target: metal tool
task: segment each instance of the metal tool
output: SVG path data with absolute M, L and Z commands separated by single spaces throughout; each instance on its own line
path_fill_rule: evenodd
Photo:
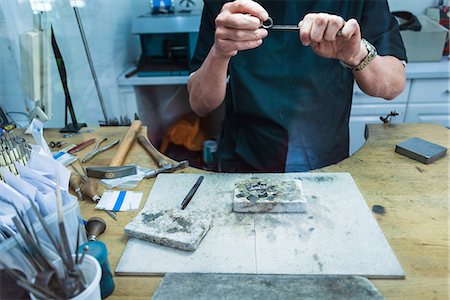
M 262 27 L 262 28 L 266 29 L 282 31 L 299 31 L 300 29 L 301 28 L 297 25 L 274 25 L 273 20 L 270 16 L 266 21 L 263 22 Z
M 119 143 L 119 140 L 117 140 L 112 143 L 100 148 L 99 146 L 105 141 L 107 140 L 107 138 L 103 138 L 97 142 L 93 150 L 85 156 L 82 160 L 83 164 L 87 162 L 100 153 L 107 150 L 111 148 Z
M 265 21 L 263 23 L 261 27 L 272 31 L 293 31 L 298 32 L 301 28 L 300 26 L 296 25 L 275 25 L 272 18 L 271 17 L 267 17 L 269 18 Z M 338 34 L 335 35 L 340 36 L 342 35 L 342 28 L 336 33 Z M 344 24 L 342 27 L 344 26 L 345 24 L 345 20 L 343 19 Z
M 75 147 L 69 150 L 68 153 L 71 154 L 78 152 L 84 149 L 90 145 L 94 143 L 95 143 L 95 138 L 91 138 L 79 144 Z
M 200 176 L 197 180 L 193 187 L 190 190 L 183 200 L 181 205 L 181 209 L 184 210 L 187 206 L 191 200 L 198 188 L 202 182 L 204 178 L 204 176 Z
M 81 193 L 85 196 L 90 199 L 94 202 L 97 203 L 99 202 L 101 198 L 98 194 L 98 184 L 96 181 L 90 180 L 86 182 L 84 182 L 81 186 Z M 112 218 L 116 221 L 117 221 L 117 217 L 115 213 L 111 211 L 107 210 L 104 211 Z
M 139 135 L 137 139 L 140 143 L 147 151 L 155 162 L 159 167 L 158 169 L 147 171 L 144 178 L 150 178 L 154 177 L 160 173 L 164 173 L 173 172 L 185 168 L 189 166 L 189 161 L 185 160 L 178 162 L 172 163 L 168 163 L 151 143 L 144 135 Z
M 146 179 L 156 177 L 158 174 L 163 173 L 171 173 L 181 169 L 183 169 L 189 166 L 189 161 L 185 160 L 183 160 L 183 161 L 171 164 L 167 164 L 157 169 L 145 171 L 145 177 Z
M 86 172 L 88 177 L 98 178 L 103 179 L 107 179 L 120 178 L 126 176 L 137 174 L 137 169 L 136 165 L 128 165 L 126 166 L 109 167 L 103 166 L 98 166 L 86 167 Z

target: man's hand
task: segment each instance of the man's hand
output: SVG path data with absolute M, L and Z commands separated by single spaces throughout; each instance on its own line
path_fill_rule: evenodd
M 358 23 L 355 19 L 351 19 L 346 22 L 342 17 L 323 13 L 312 13 L 306 15 L 303 20 L 299 23 L 300 31 L 300 40 L 304 46 L 311 46 L 316 53 L 322 57 L 338 59 L 350 65 L 357 66 L 368 54 L 367 50 L 361 43 L 361 38 L 360 27 Z
M 238 51 L 256 48 L 262 44 L 262 39 L 268 35 L 267 29 L 260 28 L 263 21 L 267 20 L 269 15 L 265 9 L 256 2 L 249 0 L 235 0 L 237 1 L 225 3 L 215 21 L 216 26 L 215 37 L 213 48 L 217 55 L 225 58 L 229 58 L 237 54 Z

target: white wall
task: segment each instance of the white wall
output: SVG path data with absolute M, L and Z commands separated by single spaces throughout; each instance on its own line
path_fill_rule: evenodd
M 438 0 L 388 0 L 389 5 L 391 11 L 396 11 L 405 10 L 413 13 L 414 14 L 424 14 L 426 8 L 437 4 Z
M 138 58 L 140 51 L 138 38 L 130 33 L 132 19 L 149 9 L 147 1 L 143 0 L 124 1 L 116 0 L 87 1 L 86 7 L 79 9 L 89 45 L 91 54 L 99 81 L 109 117 L 134 116 L 135 110 L 130 110 L 128 104 L 120 93 L 116 82 L 118 75 Z M 57 0 L 54 5 L 51 16 L 56 38 L 66 66 L 70 92 L 78 121 L 87 123 L 91 126 L 97 126 L 99 121 L 104 120 L 97 94 L 82 43 L 74 12 L 67 1 Z M 0 83 L 0 103 L 3 109 L 8 112 L 14 111 L 25 112 L 33 105 L 27 106 L 20 82 L 18 35 L 23 32 L 32 29 L 32 12 L 28 1 L 20 0 L 2 0 L 0 8 Z M 64 127 L 64 107 L 65 99 L 55 62 L 52 57 L 53 71 L 52 77 L 53 91 L 53 118 L 44 125 L 48 127 Z M 22 124 L 27 122 L 25 116 L 13 114 L 14 120 L 25 120 Z
M 135 105 L 133 95 L 124 96 L 120 91 L 117 85 L 117 77 L 138 58 L 140 51 L 139 38 L 130 34 L 131 24 L 134 17 L 149 12 L 149 0 L 88 0 L 86 8 L 80 8 L 81 16 L 108 113 L 109 117 L 117 117 L 124 116 L 133 117 Z M 90 126 L 96 126 L 103 118 L 97 95 L 84 50 L 73 10 L 69 5 L 69 0 L 56 0 L 53 15 L 53 21 L 56 37 L 66 64 L 69 82 L 69 86 L 77 117 L 79 122 L 86 122 Z M 28 0 L 0 0 L 0 105 L 8 112 L 27 112 L 24 95 L 20 83 L 18 39 L 19 34 L 28 30 L 32 29 L 32 13 Z M 46 127 L 62 127 L 64 123 L 64 97 L 56 67 L 54 66 L 53 73 L 54 77 L 53 84 L 53 119 L 46 123 Z M 408 10 L 416 14 L 424 13 L 425 8 L 435 4 L 436 0 L 388 0 L 392 11 L 397 10 Z M 23 120 L 22 125 L 27 123 L 25 116 L 13 114 L 14 119 Z

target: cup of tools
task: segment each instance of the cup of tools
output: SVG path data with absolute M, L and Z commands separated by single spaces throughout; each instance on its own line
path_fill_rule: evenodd
M 98 300 L 102 299 L 100 289 L 100 280 L 102 275 L 102 271 L 99 263 L 96 258 L 88 254 L 83 256 L 81 261 L 79 265 L 80 270 L 83 275 L 85 283 L 85 289 L 80 293 L 74 297 L 69 300 Z M 52 262 L 58 273 L 64 273 L 63 263 L 60 257 Z M 32 299 L 37 299 L 31 293 L 30 295 Z

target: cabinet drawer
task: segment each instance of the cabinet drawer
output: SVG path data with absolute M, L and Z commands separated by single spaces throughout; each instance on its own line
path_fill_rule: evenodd
M 382 98 L 377 97 L 373 97 L 366 94 L 359 88 L 356 82 L 355 81 L 353 92 L 353 103 L 356 104 L 365 104 L 374 103 L 379 104 L 386 103 L 386 100 Z M 402 103 L 407 101 L 410 88 L 411 84 L 411 80 L 407 80 L 406 83 L 405 88 L 401 94 L 394 99 L 394 103 Z
M 406 115 L 405 122 L 420 123 L 436 123 L 446 127 L 450 127 L 450 110 L 448 104 L 444 103 L 433 103 L 429 104 L 411 104 L 408 106 Z
M 450 103 L 450 82 L 448 78 L 445 79 L 414 79 L 411 84 L 410 103 L 418 103 L 420 102 L 425 103 L 434 103 L 438 102 L 443 103 Z
M 372 118 L 378 122 L 382 123 L 379 117 L 381 116 L 385 116 L 392 111 L 397 111 L 401 115 L 391 118 L 393 123 L 403 123 L 404 115 L 406 111 L 406 103 L 395 103 L 389 102 L 384 105 L 376 104 L 354 105 L 351 110 L 351 118 L 358 117 L 368 117 Z

